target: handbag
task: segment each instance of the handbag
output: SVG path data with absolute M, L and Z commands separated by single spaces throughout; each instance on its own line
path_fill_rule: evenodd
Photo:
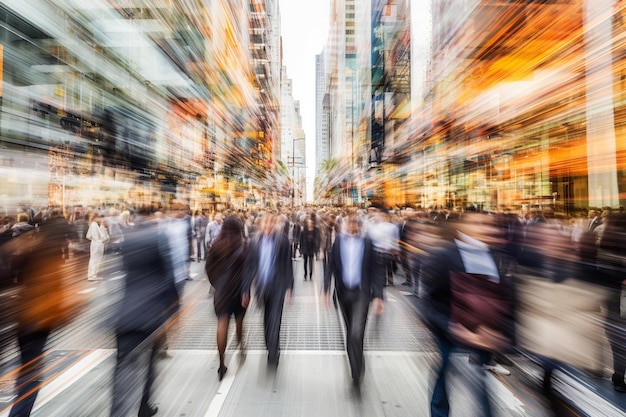
M 501 351 L 511 344 L 511 330 L 513 325 L 512 300 L 512 288 L 503 281 L 497 282 L 491 281 L 487 275 L 470 273 L 458 271 L 450 271 L 451 300 L 450 323 L 462 326 L 474 334 L 479 333 L 488 333 L 492 336 L 493 346 L 475 346 L 475 341 L 467 339 L 455 332 L 456 338 L 462 337 L 461 343 L 472 346 L 493 351 Z

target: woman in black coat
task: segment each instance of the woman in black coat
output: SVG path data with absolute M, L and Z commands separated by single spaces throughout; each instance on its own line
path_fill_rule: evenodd
M 214 300 L 215 312 L 218 318 L 217 341 L 220 364 L 218 371 L 219 380 L 222 379 L 227 370 L 224 360 L 228 334 L 228 329 L 231 315 L 235 314 L 237 339 L 240 346 L 242 345 L 243 323 L 245 309 L 242 305 L 242 281 L 243 269 L 246 258 L 246 247 L 244 239 L 242 222 L 236 217 L 231 215 L 224 220 L 220 233 L 208 254 L 205 268 L 208 278 L 215 289 Z
M 321 241 L 320 233 L 313 220 L 307 219 L 300 236 L 300 252 L 302 253 L 304 262 L 304 280 L 307 280 L 307 272 L 310 279 L 312 279 L 313 271 L 313 263 L 315 255 L 319 252 Z

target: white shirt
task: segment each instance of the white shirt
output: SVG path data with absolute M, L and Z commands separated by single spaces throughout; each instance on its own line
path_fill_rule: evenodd
M 259 240 L 259 279 L 262 284 L 266 284 L 269 283 L 271 275 L 271 269 L 274 263 L 274 251 L 275 247 L 274 242 L 274 238 L 262 235 Z
M 455 239 L 455 243 L 460 253 L 465 270 L 465 272 L 473 274 L 480 274 L 489 276 L 489 280 L 496 283 L 500 281 L 499 273 L 495 262 L 486 244 L 465 234 L 459 233 L 463 240 Z
M 386 253 L 391 253 L 399 251 L 399 227 L 393 223 L 384 221 L 386 222 L 371 223 L 368 228 L 368 236 L 372 239 L 372 243 L 376 251 Z
M 361 277 L 364 249 L 364 239 L 359 236 L 344 234 L 342 234 L 340 248 L 342 263 L 342 278 L 346 287 L 352 289 L 357 288 L 361 285 L 362 275 Z
M 188 226 L 188 221 L 183 219 L 172 219 L 159 224 L 163 227 L 168 240 L 169 250 L 176 284 L 188 278 L 187 263 L 189 259 Z

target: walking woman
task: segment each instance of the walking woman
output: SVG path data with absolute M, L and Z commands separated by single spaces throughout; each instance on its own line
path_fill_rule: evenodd
M 309 279 L 312 280 L 313 274 L 313 266 L 315 257 L 319 252 L 321 242 L 320 233 L 313 220 L 311 219 L 307 219 L 304 227 L 301 232 L 300 239 L 300 252 L 302 253 L 304 262 L 304 280 L 306 280 L 308 275 Z
M 214 300 L 215 312 L 218 318 L 217 341 L 220 365 L 218 371 L 219 381 L 222 379 L 227 370 L 224 360 L 227 341 L 229 324 L 231 315 L 235 315 L 236 327 L 236 334 L 238 343 L 242 348 L 243 324 L 245 309 L 242 305 L 242 275 L 247 253 L 244 239 L 242 222 L 235 216 L 229 215 L 223 222 L 220 233 L 208 252 L 205 268 L 209 280 L 215 289 Z
M 88 268 L 88 281 L 95 281 L 99 280 L 98 274 L 104 257 L 105 244 L 109 241 L 109 235 L 102 216 L 95 212 L 90 220 L 88 230 L 86 234 L 86 238 L 91 241 L 90 248 L 90 256 Z

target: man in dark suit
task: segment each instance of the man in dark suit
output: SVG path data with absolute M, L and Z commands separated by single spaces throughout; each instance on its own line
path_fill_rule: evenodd
M 178 294 L 175 283 L 168 238 L 162 228 L 158 227 L 158 220 L 153 215 L 137 218 L 134 226 L 127 232 L 122 253 L 124 267 L 126 274 L 124 295 L 118 306 L 116 331 L 117 347 L 117 362 L 114 373 L 111 417 L 124 417 L 138 413 L 139 417 L 153 416 L 157 412 L 157 408 L 149 402 L 156 373 L 156 357 L 159 351 L 159 343 L 163 340 L 161 336 L 167 323 L 178 307 Z
M 264 330 L 266 346 L 268 351 L 268 365 L 274 367 L 278 366 L 280 351 L 280 328 L 285 300 L 290 301 L 293 287 L 293 269 L 290 244 L 286 235 L 277 229 L 277 220 L 275 214 L 267 212 L 261 218 L 259 233 L 251 243 L 244 276 L 242 304 L 247 307 L 250 300 L 250 292 L 253 285 L 255 286 L 255 294 L 260 305 L 264 305 Z
M 342 234 L 335 239 L 331 254 L 329 267 L 326 272 L 324 282 L 324 293 L 326 304 L 330 306 L 330 281 L 334 275 L 337 298 L 342 311 L 346 326 L 347 341 L 346 345 L 354 388 L 360 388 L 364 370 L 363 345 L 366 322 L 370 303 L 373 299 L 375 314 L 380 315 L 383 311 L 383 292 L 384 276 L 379 264 L 374 256 L 372 243 L 370 239 L 361 236 L 358 220 L 354 215 L 347 218 Z

